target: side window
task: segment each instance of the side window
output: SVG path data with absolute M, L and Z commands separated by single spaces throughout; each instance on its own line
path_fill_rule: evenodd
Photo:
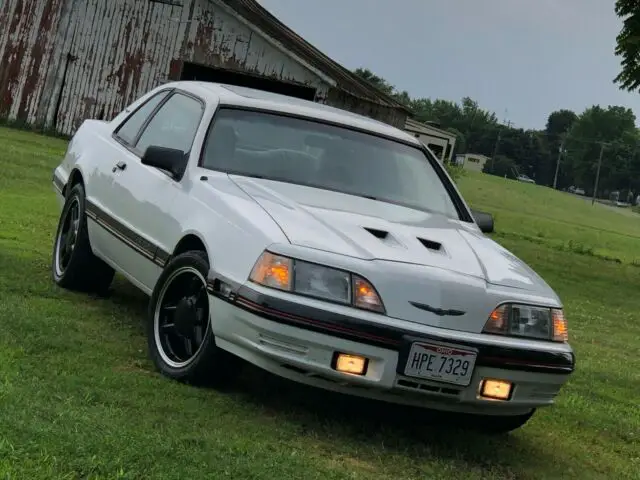
M 176 93 L 169 98 L 157 112 L 148 124 L 135 147 L 139 152 L 143 153 L 150 145 L 177 149 L 186 153 L 190 151 L 196 133 L 202 117 L 203 107 L 200 102 L 188 96 Z
M 127 119 L 119 128 L 116 132 L 116 135 L 127 144 L 132 146 L 140 129 L 149 116 L 157 106 L 167 95 L 169 90 L 160 92 L 152 97 L 132 114 Z

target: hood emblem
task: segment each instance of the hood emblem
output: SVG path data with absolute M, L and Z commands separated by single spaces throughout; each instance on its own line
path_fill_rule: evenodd
M 462 316 L 467 312 L 453 309 L 444 309 L 433 307 L 429 305 L 410 301 L 409 303 L 415 307 L 435 314 L 439 316 Z

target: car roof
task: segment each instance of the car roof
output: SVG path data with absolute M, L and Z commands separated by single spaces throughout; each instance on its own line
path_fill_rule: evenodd
M 419 146 L 419 141 L 413 136 L 406 132 L 390 125 L 368 117 L 319 103 L 257 89 L 211 82 L 191 81 L 179 81 L 164 85 L 165 88 L 169 86 L 187 91 L 197 95 L 209 101 L 219 100 L 221 104 L 226 105 L 260 109 L 291 114 L 304 116 L 363 130 L 388 137 Z

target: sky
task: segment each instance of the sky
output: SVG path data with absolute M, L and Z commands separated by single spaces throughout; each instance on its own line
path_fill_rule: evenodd
M 579 113 L 593 104 L 631 107 L 640 118 L 640 94 L 621 91 L 612 81 L 619 71 L 620 59 L 614 55 L 615 39 L 622 25 L 613 10 L 614 0 L 324 0 L 320 2 L 309 0 L 259 0 L 263 6 L 320 50 L 349 69 L 364 67 L 386 79 L 400 90 L 407 90 L 412 97 L 439 98 L 456 101 L 467 95 L 477 101 L 481 107 L 495 112 L 501 121 L 509 121 L 519 128 L 544 128 L 549 112 L 566 107 Z

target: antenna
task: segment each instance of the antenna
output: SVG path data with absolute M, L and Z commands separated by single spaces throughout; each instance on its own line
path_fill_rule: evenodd
M 508 111 L 508 110 L 509 109 L 505 108 L 503 124 L 504 125 L 508 128 L 511 128 L 513 124 L 514 123 L 509 120 Z

